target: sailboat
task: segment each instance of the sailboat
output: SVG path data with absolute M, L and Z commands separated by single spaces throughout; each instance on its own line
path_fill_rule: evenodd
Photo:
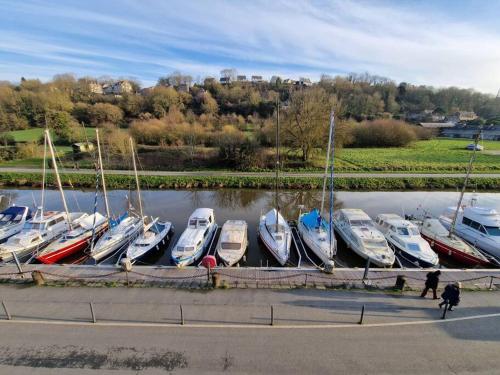
M 143 228 L 143 217 L 138 217 L 134 214 L 124 213 L 116 219 L 111 218 L 105 183 L 104 172 L 102 165 L 102 158 L 99 138 L 97 128 L 96 130 L 99 165 L 100 166 L 101 176 L 106 213 L 109 223 L 109 228 L 95 244 L 91 244 L 89 255 L 96 263 L 114 254 L 121 249 L 128 245 L 137 238 Z
M 40 251 L 67 232 L 78 226 L 81 221 L 86 219 L 89 215 L 82 212 L 69 212 L 64 193 L 61 181 L 49 130 L 45 129 L 44 152 L 44 164 L 42 182 L 42 204 L 37 211 L 32 219 L 27 222 L 22 230 L 8 239 L 5 243 L 0 246 L 0 260 L 4 262 L 9 262 L 16 258 L 21 262 Z M 62 200 L 64 208 L 64 212 L 54 211 L 44 211 L 45 199 L 45 181 L 46 173 L 45 166 L 47 145 L 50 151 L 57 184 Z
M 291 230 L 286 220 L 284 219 L 279 210 L 279 170 L 280 166 L 279 137 L 279 101 L 277 104 L 277 109 L 276 144 L 276 166 L 275 189 L 275 207 L 265 214 L 260 217 L 258 229 L 259 236 L 265 246 L 283 267 L 289 259 L 291 240 Z
M 332 111 L 330 118 L 330 123 L 329 138 L 325 166 L 321 206 L 321 210 L 314 209 L 309 212 L 299 214 L 298 225 L 297 229 L 305 243 L 324 264 L 333 264 L 332 258 L 336 253 L 336 240 L 334 234 L 332 219 L 333 213 L 333 186 L 334 156 L 334 112 Z M 323 215 L 328 175 L 328 168 L 330 168 L 330 204 L 329 221 L 326 220 Z
M 31 217 L 31 213 L 29 207 L 25 206 L 19 206 L 13 205 L 4 210 L 0 214 L 0 243 L 6 242 L 9 238 L 18 233 L 22 230 L 25 224 Z
M 127 258 L 133 263 L 146 255 L 153 250 L 158 250 L 161 244 L 164 244 L 170 233 L 173 227 L 171 222 L 163 222 L 156 218 L 152 219 L 150 223 L 145 223 L 145 216 L 143 215 L 143 211 L 141 199 L 139 179 L 138 178 L 135 157 L 135 152 L 132 138 L 130 138 L 130 145 L 132 153 L 134 171 L 138 195 L 139 206 L 142 225 L 142 230 L 138 237 L 128 246 L 124 254 L 125 258 Z

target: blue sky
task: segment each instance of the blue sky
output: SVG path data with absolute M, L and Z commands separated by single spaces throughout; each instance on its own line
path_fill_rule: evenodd
M 500 1 L 466 1 L 462 0 L 424 1 L 383 1 L 227 0 L 133 0 L 102 0 L 68 1 L 28 0 L 14 1 L 0 0 L 0 80 L 18 81 L 22 76 L 47 80 L 55 74 L 69 72 L 79 76 L 134 77 L 147 86 L 155 83 L 159 76 L 178 71 L 198 77 L 217 76 L 222 68 L 233 67 L 243 74 L 277 75 L 294 78 L 306 76 L 317 80 L 322 73 L 334 75 L 365 71 L 394 79 L 419 84 L 466 87 L 496 94 L 500 86 Z

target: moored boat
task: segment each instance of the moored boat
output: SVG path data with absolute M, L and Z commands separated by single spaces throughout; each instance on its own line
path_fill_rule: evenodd
M 261 216 L 259 223 L 258 232 L 261 239 L 265 246 L 279 263 L 283 266 L 287 263 L 290 255 L 291 237 L 291 230 L 289 225 L 280 213 L 276 209 L 272 209 L 266 214 Z
M 187 227 L 181 235 L 172 251 L 171 257 L 174 263 L 179 267 L 190 265 L 199 259 L 206 249 L 207 250 L 217 229 L 217 225 L 215 221 L 214 211 L 210 208 L 198 208 L 189 216 Z
M 0 244 L 5 242 L 10 237 L 20 232 L 23 228 L 25 224 L 31 217 L 31 213 L 28 207 L 24 206 L 11 206 L 0 213 Z
M 439 266 L 439 258 L 436 253 L 432 250 L 429 244 L 421 235 L 418 226 L 408 220 L 404 219 L 398 215 L 394 214 L 379 214 L 375 220 L 376 226 L 384 235 L 389 245 L 392 247 L 403 263 L 408 263 L 415 266 L 424 268 L 435 267 Z
M 220 236 L 217 244 L 216 251 L 219 257 L 226 267 L 230 267 L 239 262 L 244 255 L 248 246 L 247 227 L 246 221 L 240 220 L 228 220 L 223 224 Z
M 383 234 L 377 229 L 369 216 L 362 209 L 341 209 L 335 212 L 333 219 L 334 227 L 350 249 L 364 259 L 369 259 L 371 263 L 381 267 L 391 267 L 395 260 L 395 255 L 393 251 L 389 246 Z

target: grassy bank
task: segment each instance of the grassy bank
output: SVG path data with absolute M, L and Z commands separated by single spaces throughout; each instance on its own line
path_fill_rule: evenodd
M 431 178 L 353 178 L 336 178 L 335 183 L 335 190 L 354 191 L 358 190 L 371 191 L 435 190 L 455 190 L 462 185 L 464 179 L 443 177 Z M 184 176 L 180 177 L 174 176 L 140 176 L 141 184 L 151 189 L 196 189 L 219 188 L 237 188 L 270 189 L 274 188 L 274 179 L 270 177 L 196 177 Z M 0 177 L 0 186 L 9 187 L 41 187 L 41 173 L 3 173 Z M 281 180 L 281 188 L 302 190 L 317 189 L 322 188 L 322 179 L 317 177 L 311 178 L 304 178 L 286 177 Z M 75 188 L 95 188 L 95 176 L 90 174 L 75 175 L 63 175 L 61 177 L 64 185 L 70 186 L 70 182 Z M 470 188 L 479 191 L 500 191 L 500 178 L 472 178 L 470 182 Z M 129 175 L 107 175 L 107 185 L 109 189 L 126 189 L 135 187 L 133 177 Z M 54 176 L 48 175 L 48 184 L 55 185 Z

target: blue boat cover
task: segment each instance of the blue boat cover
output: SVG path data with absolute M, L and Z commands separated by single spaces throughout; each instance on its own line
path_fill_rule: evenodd
M 120 222 L 124 220 L 127 216 L 128 218 L 128 212 L 126 212 L 120 216 L 116 219 L 111 219 L 109 220 L 109 224 L 110 228 L 111 228 L 115 227 L 120 224 Z
M 25 212 L 23 211 L 27 208 L 20 206 L 12 206 L 8 208 L 0 213 L 0 214 L 7 215 L 11 215 L 13 220 L 17 215 L 22 214 Z
M 328 225 L 325 219 L 321 218 L 320 214 L 318 209 L 314 209 L 308 213 L 303 214 L 300 219 L 305 227 L 312 229 L 317 228 L 321 225 L 325 230 L 325 231 L 328 230 Z

